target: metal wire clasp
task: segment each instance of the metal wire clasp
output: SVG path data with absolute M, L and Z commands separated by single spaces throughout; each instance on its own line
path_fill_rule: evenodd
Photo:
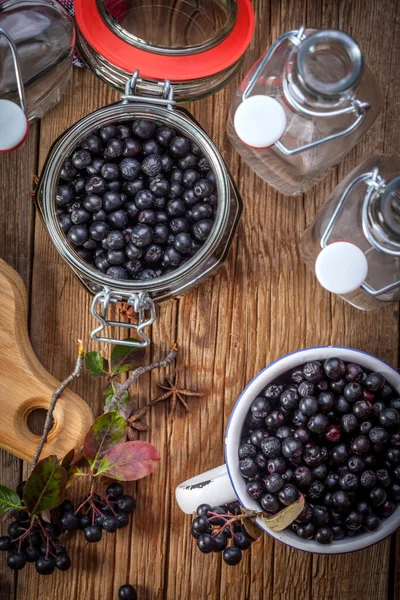
M 326 247 L 336 221 L 349 194 L 358 183 L 363 182 L 367 185 L 367 191 L 363 202 L 362 211 L 362 225 L 364 234 L 371 246 L 378 251 L 398 256 L 399 252 L 389 250 L 380 244 L 370 233 L 368 223 L 368 206 L 373 193 L 382 193 L 386 187 L 386 183 L 380 175 L 378 169 L 376 168 L 370 172 L 364 173 L 355 178 L 347 187 L 343 193 L 333 213 L 321 238 L 320 244 L 322 249 Z M 374 297 L 380 296 L 400 286 L 400 280 L 376 290 L 367 283 L 365 282 L 360 286 L 366 293 Z
M 138 323 L 130 323 L 108 320 L 107 314 L 110 303 L 115 303 L 123 300 L 123 297 L 106 287 L 94 297 L 91 309 L 92 314 L 101 325 L 92 331 L 91 338 L 96 341 L 140 348 L 145 348 L 151 344 L 150 337 L 145 333 L 144 329 L 152 325 L 156 318 L 156 309 L 155 304 L 147 292 L 141 292 L 133 294 L 127 299 L 127 304 L 131 306 L 138 316 Z M 114 338 L 103 337 L 99 335 L 107 326 L 113 326 L 137 331 L 139 340 L 122 340 Z
M 347 114 L 354 113 L 356 118 L 348 127 L 341 131 L 304 145 L 297 148 L 289 149 L 282 142 L 278 141 L 273 145 L 278 151 L 287 156 L 293 156 L 324 144 L 341 138 L 347 135 L 353 131 L 361 124 L 365 117 L 366 111 L 370 106 L 368 102 L 363 102 L 355 98 L 350 99 L 349 105 L 334 111 L 324 112 L 318 112 L 301 105 L 291 94 L 285 76 L 282 81 L 284 96 L 290 106 L 297 112 L 310 117 L 321 118 L 330 118 Z M 243 101 L 247 99 L 251 93 L 268 61 L 283 41 L 288 40 L 295 46 L 299 46 L 305 38 L 305 27 L 301 26 L 298 30 L 293 30 L 285 33 L 275 40 L 262 59 L 247 85 L 242 96 Z
M 125 89 L 125 93 L 121 97 L 123 105 L 133 101 L 148 102 L 154 104 L 162 104 L 167 106 L 168 108 L 173 109 L 173 106 L 177 104 L 173 99 L 173 88 L 169 79 L 158 82 L 158 86 L 160 87 L 160 93 L 161 97 L 139 96 L 137 93 L 136 88 L 138 83 L 146 83 L 143 79 L 139 77 L 139 71 L 136 69 L 131 78 L 126 82 Z
M 11 36 L 2 28 L 0 28 L 0 35 L 5 37 L 7 41 L 11 51 L 13 59 L 18 91 L 20 105 L 22 110 L 26 115 L 26 103 L 24 86 L 21 68 L 18 52 L 17 48 Z

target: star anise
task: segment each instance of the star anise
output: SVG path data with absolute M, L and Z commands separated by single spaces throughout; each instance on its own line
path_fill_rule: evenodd
M 125 302 L 119 302 L 118 304 L 122 316 L 126 316 L 130 322 L 134 324 L 138 324 L 138 315 L 134 310 L 132 306 Z
M 147 413 L 150 409 L 150 405 L 147 405 L 135 411 L 127 420 L 129 426 L 128 433 L 128 437 L 130 441 L 136 439 L 135 431 L 148 431 L 151 427 L 145 423 L 142 419 Z
M 203 397 L 205 393 L 195 392 L 184 389 L 179 389 L 178 385 L 179 379 L 179 374 L 176 370 L 173 383 L 168 377 L 166 380 L 166 384 L 157 384 L 165 393 L 150 402 L 150 406 L 152 406 L 171 397 L 171 407 L 168 420 L 172 422 L 176 409 L 178 399 L 181 403 L 187 412 L 192 412 L 185 398 L 192 397 Z

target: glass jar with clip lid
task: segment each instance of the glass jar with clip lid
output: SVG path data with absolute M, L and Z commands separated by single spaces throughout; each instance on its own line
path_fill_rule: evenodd
M 350 36 L 340 30 L 319 30 L 302 27 L 281 35 L 248 74 L 234 97 L 228 124 L 228 134 L 233 145 L 253 170 L 266 181 L 280 192 L 290 195 L 301 193 L 318 183 L 326 174 L 328 169 L 341 160 L 371 126 L 381 110 L 382 95 L 374 76 L 364 63 L 360 48 Z
M 198 99 L 218 91 L 236 74 L 243 61 L 244 54 L 251 40 L 254 30 L 254 12 L 250 0 L 186 0 L 182 2 L 175 0 L 158 0 L 156 4 L 145 0 L 75 0 L 75 10 L 78 44 L 83 58 L 90 68 L 108 84 L 122 91 L 132 72 L 132 65 L 141 72 L 141 80 L 138 84 L 138 91 L 151 97 L 158 94 L 158 82 L 168 78 L 174 86 L 174 99 L 179 102 Z
M 321 285 L 331 292 L 337 294 L 354 306 L 363 310 L 375 309 L 400 299 L 400 159 L 396 157 L 376 156 L 366 160 L 355 169 L 336 187 L 304 234 L 301 243 L 300 250 L 303 261 L 314 271 Z
M 22 144 L 28 133 L 28 123 L 40 118 L 58 103 L 72 73 L 72 57 L 75 41 L 75 31 L 73 23 L 67 12 L 57 0 L 4 0 L 0 6 L 0 152 L 8 152 Z
M 138 89 L 142 83 L 137 71 L 128 82 L 121 102 L 103 108 L 85 117 L 70 128 L 52 145 L 39 181 L 36 196 L 39 209 L 52 241 L 61 256 L 89 292 L 94 295 L 92 313 L 99 323 L 91 335 L 94 340 L 119 344 L 126 342 L 105 335 L 104 329 L 111 325 L 136 332 L 137 339 L 127 343 L 132 346 L 144 347 L 150 344 L 150 338 L 146 330 L 156 319 L 156 305 L 160 302 L 173 297 L 196 285 L 215 272 L 225 259 L 241 214 L 242 202 L 235 184 L 217 148 L 189 112 L 176 104 L 173 98 L 173 88 L 168 80 L 158 86 L 159 98 L 138 96 Z M 134 124 L 141 120 L 151 121 L 156 128 L 171 127 L 178 136 L 185 136 L 190 143 L 196 146 L 213 177 L 216 200 L 213 208 L 214 224 L 205 242 L 175 268 L 151 278 L 140 280 L 114 277 L 96 268 L 94 261 L 88 262 L 81 257 L 80 248 L 69 242 L 60 223 L 56 195 L 61 170 L 65 162 L 84 139 L 102 128 L 115 125 L 132 132 Z M 124 300 L 137 314 L 137 323 L 116 322 L 109 320 L 108 311 L 110 305 Z

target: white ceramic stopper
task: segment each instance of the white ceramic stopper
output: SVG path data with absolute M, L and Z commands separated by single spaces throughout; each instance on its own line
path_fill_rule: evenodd
M 271 146 L 281 138 L 286 128 L 286 117 L 285 112 L 281 104 L 275 99 L 269 96 L 261 95 L 254 95 L 243 101 L 238 107 L 234 116 L 234 127 L 239 138 L 247 145 L 256 148 L 263 148 Z
M 352 243 L 344 241 L 338 241 L 329 244 L 321 251 L 316 260 L 315 267 L 315 272 L 319 282 L 323 287 L 332 293 L 343 295 L 357 290 L 366 279 L 368 272 L 368 264 L 367 259 L 364 253 L 359 247 Z
M 29 125 L 25 113 L 19 105 L 9 100 L 4 99 L 0 99 L 0 152 L 8 152 L 18 147 L 24 140 L 27 134 Z

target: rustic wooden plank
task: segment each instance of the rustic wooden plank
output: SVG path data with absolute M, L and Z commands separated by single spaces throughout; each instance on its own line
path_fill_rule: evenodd
M 32 125 L 28 140 L 22 147 L 13 153 L 0 155 L 0 212 L 1 216 L 0 251 L 0 256 L 19 272 L 29 290 L 30 286 L 33 232 L 34 224 L 34 209 L 32 197 L 26 193 L 33 188 L 33 176 L 37 167 L 37 137 L 38 129 L 37 125 Z M 14 489 L 20 479 L 21 461 L 1 449 L 0 454 L 0 462 L 1 484 L 5 485 Z M 0 556 L 0 600 L 9 600 L 14 597 L 16 576 L 6 568 L 6 555 Z M 7 528 L 8 522 L 0 523 L 0 535 L 5 535 Z

